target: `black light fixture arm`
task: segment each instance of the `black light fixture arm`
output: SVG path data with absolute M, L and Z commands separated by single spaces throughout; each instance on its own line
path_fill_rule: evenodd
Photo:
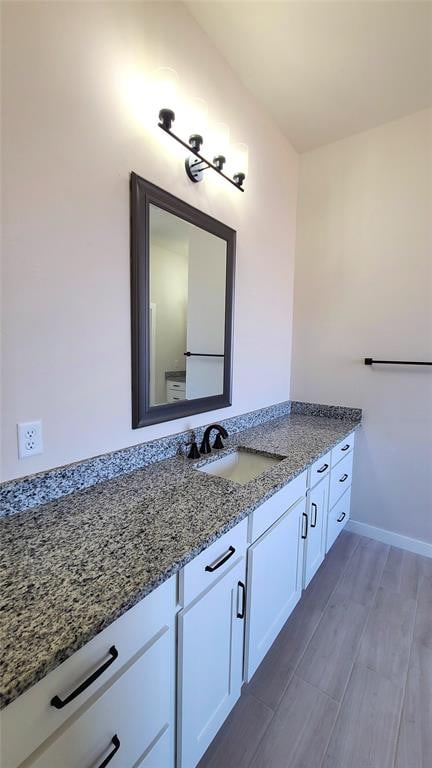
M 211 168 L 231 184 L 237 189 L 244 192 L 242 185 L 246 176 L 242 173 L 237 173 L 233 180 L 221 170 L 226 159 L 222 156 L 215 157 L 213 163 L 204 157 L 199 150 L 202 142 L 202 137 L 194 133 L 190 138 L 190 143 L 183 140 L 170 129 L 175 116 L 173 110 L 164 109 L 159 112 L 159 120 L 158 127 L 168 134 L 185 148 L 201 162 L 197 162 L 195 166 L 197 171 L 203 171 Z M 190 178 L 194 181 L 198 180 L 193 178 L 188 170 L 188 160 L 186 160 L 186 170 Z M 201 138 L 201 142 L 197 141 Z

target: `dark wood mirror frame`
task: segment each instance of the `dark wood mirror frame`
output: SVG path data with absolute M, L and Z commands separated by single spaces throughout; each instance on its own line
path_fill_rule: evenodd
M 131 313 L 132 327 L 131 331 L 132 351 L 132 428 L 139 428 L 152 424 L 176 419 L 194 414 L 231 406 L 233 316 L 236 232 L 222 223 L 149 182 L 132 171 L 130 180 L 131 208 Z M 223 394 L 153 406 L 149 404 L 150 381 L 149 265 L 150 259 L 149 209 L 150 203 L 226 241 L 226 281 L 224 359 Z

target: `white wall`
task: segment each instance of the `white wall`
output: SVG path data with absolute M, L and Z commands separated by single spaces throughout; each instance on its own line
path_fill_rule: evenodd
M 290 396 L 311 401 L 359 406 L 364 409 L 364 425 L 359 435 L 353 490 L 353 519 L 432 543 L 432 371 L 427 368 L 365 367 L 361 359 L 368 355 L 379 359 L 432 360 L 432 113 L 430 109 L 302 155 L 301 160 L 295 286 L 292 387 Z
M 143 441 L 191 426 L 286 399 L 289 395 L 292 295 L 298 155 L 255 104 L 184 7 L 180 3 L 2 2 L 3 300 L 2 479 L 12 478 Z M 131 431 L 129 261 L 129 171 L 136 172 L 238 230 L 236 285 L 233 406 L 227 410 Z M 221 120 L 230 124 L 232 139 L 249 144 L 249 175 L 244 195 L 215 176 L 196 186 L 185 177 L 183 151 L 151 123 L 145 123 L 146 98 L 141 81 L 157 66 L 172 66 L 180 73 L 185 114 L 188 99 L 196 95 L 207 98 L 210 121 Z M 45 450 L 43 456 L 17 460 L 16 422 L 38 418 L 43 419 Z
M 155 362 L 155 400 L 152 404 L 167 402 L 166 371 L 185 370 L 186 328 L 188 285 L 188 255 L 183 244 L 177 248 L 175 243 L 171 240 L 164 242 L 151 235 L 150 260 L 150 300 L 155 306 L 155 349 L 153 350 Z

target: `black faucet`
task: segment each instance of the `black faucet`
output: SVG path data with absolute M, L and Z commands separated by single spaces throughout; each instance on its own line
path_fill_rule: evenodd
M 225 439 L 228 438 L 228 434 L 225 428 L 218 424 L 214 424 L 207 427 L 204 434 L 200 448 L 200 454 L 207 454 L 211 452 L 210 441 L 210 435 L 212 430 L 216 430 L 218 434 L 217 435 L 214 443 L 212 447 L 216 449 L 220 449 L 224 448 L 221 437 Z

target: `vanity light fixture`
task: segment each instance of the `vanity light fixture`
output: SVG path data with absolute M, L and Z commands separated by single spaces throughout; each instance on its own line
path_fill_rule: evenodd
M 243 192 L 243 187 L 247 172 L 247 168 L 244 164 L 239 167 L 239 163 L 228 163 L 233 170 L 232 176 L 222 171 L 227 161 L 225 154 L 225 146 L 228 145 L 229 134 L 227 126 L 220 123 L 214 133 L 220 140 L 220 144 L 216 144 L 217 139 L 208 143 L 214 144 L 211 161 L 202 154 L 201 148 L 204 143 L 204 134 L 207 130 L 206 123 L 206 106 L 204 100 L 196 98 L 191 103 L 191 130 L 188 141 L 184 140 L 171 129 L 175 119 L 175 113 L 171 105 L 160 108 L 158 127 L 187 149 L 190 154 L 185 161 L 185 169 L 189 179 L 195 183 L 201 181 L 205 170 L 212 169 L 238 189 Z M 244 148 L 243 157 L 247 159 L 247 148 L 245 144 L 237 146 Z M 167 68 L 165 72 L 171 72 Z

